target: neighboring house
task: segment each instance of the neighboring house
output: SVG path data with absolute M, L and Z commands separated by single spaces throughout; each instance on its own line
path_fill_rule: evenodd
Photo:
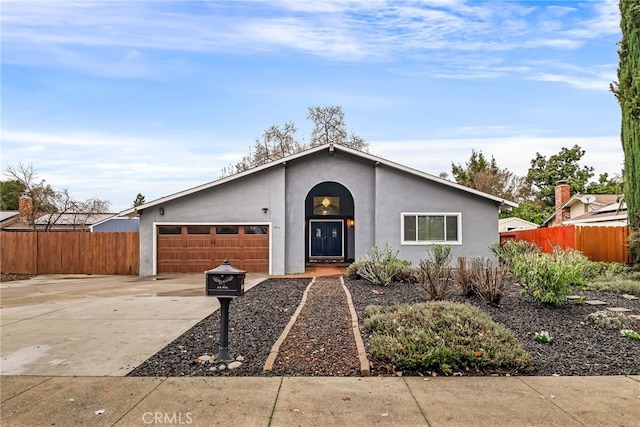
M 91 225 L 95 224 L 115 215 L 112 213 L 69 213 L 61 214 L 57 213 L 49 214 L 43 214 L 35 218 L 35 225 L 28 219 L 34 217 L 31 197 L 22 195 L 19 199 L 19 211 L 3 211 L 3 217 L 8 217 L 2 220 L 0 227 L 1 231 L 89 231 Z
M 530 222 L 521 218 L 513 217 L 505 218 L 499 220 L 499 224 L 498 226 L 499 232 L 512 231 L 522 230 L 526 230 L 538 228 L 537 224 Z
M 576 224 L 579 217 L 587 218 L 598 210 L 617 203 L 620 196 L 613 194 L 577 194 L 571 197 L 569 184 L 561 183 L 555 187 L 555 211 L 543 222 L 542 227 L 550 227 L 563 225 Z M 595 225 L 604 225 L 602 224 L 592 224 Z M 601 216 L 598 218 L 605 218 Z
M 89 227 L 91 232 L 139 232 L 139 218 L 135 218 L 119 217 L 115 214 L 111 214 L 111 216 L 93 224 Z
M 75 213 L 73 214 L 46 214 L 39 217 L 35 220 L 35 227 L 23 218 L 19 216 L 17 220 L 8 225 L 2 225 L 2 231 L 89 231 L 91 225 L 114 215 L 113 213 L 99 214 L 81 214 Z M 51 224 L 52 220 L 56 222 Z
M 126 210 L 118 215 L 140 216 L 140 275 L 151 275 L 166 273 L 200 273 L 217 266 L 227 257 L 235 268 L 272 274 L 303 273 L 308 262 L 347 261 L 364 258 L 375 245 L 382 249 L 388 243 L 399 256 L 416 264 L 426 256 L 425 247 L 431 244 L 450 244 L 454 259 L 458 256 L 491 256 L 489 245 L 499 240 L 498 217 L 500 208 L 513 208 L 517 204 L 372 155 L 334 144 L 325 144 L 246 171 L 170 195 Z
M 566 221 L 563 223 L 568 225 L 571 224 L 583 226 L 628 226 L 626 204 L 623 202 L 616 202 L 598 209 L 592 212 L 589 212 Z

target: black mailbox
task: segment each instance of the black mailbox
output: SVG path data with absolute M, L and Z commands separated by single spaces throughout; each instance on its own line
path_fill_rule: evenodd
M 230 265 L 230 264 L 226 258 L 225 261 L 219 266 L 214 269 L 205 272 L 206 278 L 206 296 L 225 297 L 234 297 L 244 295 L 244 282 L 246 274 L 246 271 L 237 269 Z

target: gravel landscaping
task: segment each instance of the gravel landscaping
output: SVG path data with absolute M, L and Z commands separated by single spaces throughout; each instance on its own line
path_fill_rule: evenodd
M 262 372 L 270 351 L 296 310 L 311 279 L 270 279 L 253 288 L 231 303 L 229 325 L 229 352 L 241 361 L 240 367 L 229 369 L 209 362 L 205 356 L 217 356 L 219 343 L 219 312 L 213 313 L 132 371 L 129 376 L 213 376 L 222 375 L 245 376 L 281 375 L 292 376 L 359 376 L 358 363 L 344 291 L 331 280 L 319 278 L 308 294 L 306 305 L 282 346 L 271 371 Z M 521 297 L 515 284 L 496 306 L 490 306 L 475 298 L 463 298 L 452 291 L 447 297 L 452 300 L 469 302 L 482 308 L 495 320 L 508 328 L 534 359 L 533 375 L 640 375 L 640 342 L 623 337 L 618 330 L 595 327 L 586 320 L 588 314 L 610 307 L 624 307 L 632 310 L 633 314 L 640 314 L 640 302 L 615 293 L 588 291 L 576 292 L 587 300 L 607 301 L 607 306 L 592 306 L 579 301 L 570 301 L 560 308 L 539 304 L 528 297 Z M 425 291 L 417 285 L 398 284 L 377 288 L 362 280 L 345 279 L 361 324 L 365 307 L 372 304 L 383 305 L 423 302 L 427 300 Z M 554 340 L 544 345 L 533 340 L 534 333 L 545 330 Z M 391 367 L 377 366 L 374 362 L 371 375 L 395 375 Z M 428 375 L 430 372 L 403 372 L 404 375 Z M 479 372 L 472 375 L 495 375 L 495 372 Z M 362 337 L 367 347 L 366 333 Z

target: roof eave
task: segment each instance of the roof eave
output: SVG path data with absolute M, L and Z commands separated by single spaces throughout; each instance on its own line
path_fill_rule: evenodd
M 497 203 L 500 209 L 508 209 L 517 208 L 519 204 L 493 195 L 476 190 L 406 166 L 363 152 L 337 144 L 330 143 L 308 149 L 283 158 L 247 170 L 236 174 L 213 181 L 179 192 L 160 198 L 136 207 L 129 208 L 118 213 L 117 216 L 121 216 L 134 217 L 139 216 L 140 212 L 163 203 L 223 184 L 262 171 L 272 168 L 276 166 L 283 165 L 290 161 L 327 149 L 332 152 L 338 149 L 345 152 L 371 161 L 378 164 L 383 164 L 400 170 L 413 175 L 428 179 L 459 190 L 492 200 Z

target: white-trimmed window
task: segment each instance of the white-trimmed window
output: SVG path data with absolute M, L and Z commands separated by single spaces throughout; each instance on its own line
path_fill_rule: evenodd
M 401 222 L 402 244 L 431 244 L 435 243 L 446 244 L 462 244 L 461 227 L 461 213 L 420 213 L 408 212 L 401 214 Z

